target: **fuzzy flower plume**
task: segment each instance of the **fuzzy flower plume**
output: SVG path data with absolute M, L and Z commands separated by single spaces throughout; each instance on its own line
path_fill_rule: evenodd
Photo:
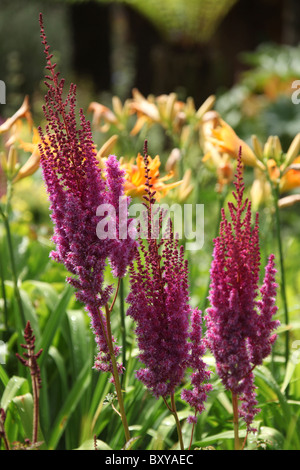
M 151 236 L 151 223 L 155 214 L 154 193 L 149 176 L 147 151 L 145 147 L 146 194 L 145 198 L 146 216 L 148 220 L 148 235 L 146 240 L 139 239 L 139 249 L 135 259 L 130 268 L 130 283 L 131 289 L 126 301 L 130 304 L 127 314 L 133 318 L 137 324 L 136 331 L 140 353 L 140 361 L 146 366 L 137 371 L 137 376 L 152 393 L 156 397 L 166 397 L 172 395 L 175 389 L 183 379 L 187 368 L 192 365 L 196 367 L 195 373 L 197 377 L 194 384 L 196 390 L 192 405 L 196 407 L 196 411 L 202 411 L 203 402 L 206 398 L 205 387 L 209 390 L 209 385 L 202 385 L 202 381 L 208 378 L 204 363 L 200 358 L 205 351 L 201 343 L 201 312 L 192 310 L 189 304 L 188 279 L 188 267 L 187 262 L 184 258 L 184 246 L 179 247 L 178 240 L 174 237 L 170 223 L 168 236 L 162 238 Z M 159 216 L 159 232 L 162 224 L 163 215 L 160 211 Z M 190 332 L 190 317 L 195 319 L 195 324 Z M 187 392 L 185 397 L 190 403 L 193 399 Z
M 244 186 L 242 174 L 241 154 L 238 160 L 236 180 L 235 184 L 236 190 L 233 194 L 236 201 L 228 204 L 231 221 L 227 220 L 223 209 L 219 235 L 214 241 L 214 254 L 211 269 L 211 280 L 210 299 L 211 307 L 207 311 L 206 321 L 207 329 L 207 342 L 216 360 L 217 371 L 226 389 L 239 396 L 241 400 L 240 416 L 245 420 L 249 431 L 254 417 L 259 410 L 255 408 L 256 404 L 253 370 L 255 366 L 260 365 L 264 359 L 270 354 L 272 345 L 276 339 L 276 334 L 271 333 L 278 327 L 279 322 L 272 319 L 277 310 L 275 303 L 276 292 L 274 254 L 270 254 L 262 287 L 258 288 L 260 265 L 259 232 L 258 213 L 253 227 L 251 221 L 251 202 L 244 197 Z
M 48 74 L 45 83 L 48 89 L 43 109 L 47 122 L 45 132 L 39 129 L 41 140 L 40 150 L 42 171 L 49 196 L 51 215 L 54 225 L 54 234 L 53 238 L 56 248 L 51 254 L 52 258 L 63 264 L 72 275 L 67 281 L 75 287 L 77 299 L 84 303 L 91 320 L 91 325 L 94 332 L 99 353 L 95 363 L 96 368 L 111 372 L 111 364 L 107 341 L 107 329 L 106 320 L 101 310 L 107 303 L 112 293 L 113 287 L 104 285 L 104 272 L 107 258 L 112 259 L 114 274 L 122 277 L 125 273 L 125 264 L 130 261 L 133 254 L 133 242 L 127 243 L 127 240 L 109 239 L 100 240 L 95 231 L 100 218 L 95 214 L 100 204 L 112 204 L 117 217 L 117 198 L 123 196 L 124 173 L 119 169 L 115 156 L 108 157 L 106 170 L 108 175 L 108 183 L 102 178 L 96 157 L 96 152 L 89 124 L 80 109 L 80 125 L 77 124 L 76 113 L 76 86 L 71 84 L 67 97 L 63 99 L 64 81 L 55 70 L 56 64 L 52 64 L 41 15 L 40 17 L 41 36 L 45 49 Z M 116 249 L 120 252 L 120 243 L 124 254 L 118 265 L 118 258 L 113 254 Z M 115 346 L 115 356 L 119 354 L 119 348 Z

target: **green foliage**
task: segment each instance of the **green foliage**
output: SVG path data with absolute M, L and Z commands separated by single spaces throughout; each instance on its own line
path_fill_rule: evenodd
M 43 352 L 38 361 L 41 371 L 42 386 L 40 393 L 39 433 L 37 446 L 41 449 L 61 450 L 124 449 L 124 434 L 110 377 L 93 369 L 96 348 L 88 317 L 83 306 L 77 302 L 72 288 L 65 282 L 66 270 L 50 260 L 52 226 L 45 213 L 48 207 L 16 189 L 12 199 L 12 211 L 10 215 L 11 239 L 17 277 L 17 287 L 14 282 L 7 232 L 2 221 L 0 231 L 1 290 L 0 319 L 0 338 L 6 348 L 5 361 L 0 366 L 0 407 L 6 412 L 5 429 L 8 440 L 15 447 L 29 446 L 33 427 L 33 395 L 29 372 L 15 357 L 16 352 L 20 353 L 25 323 L 29 320 L 36 338 L 36 351 L 42 348 Z M 286 326 L 282 302 L 278 295 L 278 317 L 282 323 L 272 356 L 254 371 L 260 412 L 254 424 L 258 431 L 248 436 L 241 424 L 240 433 L 241 445 L 247 436 L 245 449 L 299 449 L 300 445 L 300 369 L 299 346 L 300 280 L 299 265 L 300 237 L 297 213 L 294 206 L 281 213 L 285 268 L 290 321 Z M 123 346 L 126 356 L 126 369 L 123 378 L 124 401 L 131 437 L 125 448 L 154 450 L 179 448 L 175 422 L 162 400 L 153 398 L 135 378 L 135 371 L 140 367 L 132 320 L 121 316 L 123 301 L 128 292 L 128 283 L 125 278 L 123 297 L 118 296 L 112 314 L 112 330 L 120 343 L 125 325 L 126 334 Z M 236 87 L 218 98 L 217 109 L 229 121 L 236 124 L 241 136 L 249 138 L 253 130 L 263 136 L 276 131 L 284 138 L 293 134 L 288 124 L 298 119 L 298 107 L 291 108 L 286 97 L 264 102 L 262 113 L 246 114 L 243 105 L 250 96 L 261 93 L 262 76 L 279 66 L 275 60 L 265 67 L 266 54 L 276 57 L 276 50 L 260 50 L 252 62 L 258 70 L 248 74 Z M 203 248 L 195 253 L 186 253 L 190 266 L 190 280 L 192 304 L 205 309 L 214 236 L 218 228 L 220 208 L 231 196 L 217 194 L 215 190 L 216 176 L 202 164 L 202 155 L 197 141 L 190 147 L 186 146 L 181 170 L 192 169 L 194 192 L 189 195 L 187 202 L 199 202 L 205 205 L 205 240 Z M 213 389 L 195 427 L 192 449 L 233 449 L 232 408 L 230 398 L 215 373 L 214 359 L 208 352 L 204 358 L 212 371 L 211 381 Z M 270 208 L 261 207 L 262 261 L 266 258 L 271 249 L 277 252 Z M 173 148 L 176 137 L 153 126 L 148 132 L 155 143 L 154 147 L 165 162 L 169 151 Z M 186 420 L 191 411 L 180 397 L 180 389 L 175 393 L 185 448 L 190 446 L 191 426 Z M 132 152 L 139 150 L 141 139 L 129 142 L 129 134 L 126 129 L 120 136 L 120 149 L 125 141 Z M 253 177 L 252 169 L 245 172 L 246 189 L 248 193 Z M 26 212 L 34 208 L 34 216 L 27 219 L 19 203 L 27 201 Z M 285 334 L 289 332 L 289 362 L 285 363 Z M 35 187 L 41 175 L 37 174 L 27 180 Z M 18 290 L 24 312 L 21 312 L 16 294 Z M 107 269 L 107 282 L 114 282 Z M 177 200 L 170 192 L 168 201 Z M 279 63 L 285 64 L 284 52 Z M 0 449 L 5 447 L 1 438 Z M 284 65 L 282 75 L 286 76 Z M 180 2 L 174 2 L 178 8 Z

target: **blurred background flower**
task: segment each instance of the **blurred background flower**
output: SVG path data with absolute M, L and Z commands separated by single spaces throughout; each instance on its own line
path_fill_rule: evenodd
M 125 170 L 125 193 L 132 197 L 138 197 L 142 198 L 145 194 L 146 185 L 145 168 L 144 157 L 139 153 L 135 162 L 131 161 L 127 163 L 123 162 L 120 167 Z M 158 201 L 167 194 L 170 190 L 178 186 L 183 182 L 179 181 L 171 183 L 164 183 L 174 177 L 172 172 L 164 176 L 161 176 L 159 171 L 161 163 L 160 160 L 159 155 L 156 155 L 154 159 L 148 156 L 149 165 L 148 163 L 149 175 L 151 178 L 152 191 L 155 192 L 154 198 Z

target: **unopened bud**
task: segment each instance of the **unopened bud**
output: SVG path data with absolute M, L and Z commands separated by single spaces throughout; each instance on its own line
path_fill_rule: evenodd
M 284 161 L 282 169 L 285 170 L 288 166 L 292 164 L 292 163 L 296 158 L 299 154 L 300 148 L 300 133 L 298 133 L 293 140 L 290 146 L 286 155 L 285 161 Z
M 256 135 L 252 135 L 251 140 L 252 138 L 252 142 L 253 150 L 255 154 L 258 159 L 263 160 L 263 149 L 261 144 L 259 140 Z
M 213 106 L 216 100 L 216 98 L 214 95 L 210 95 L 212 96 L 209 96 L 196 112 L 196 117 L 199 119 L 201 119 L 204 115 L 207 112 L 212 109 Z
M 11 146 L 9 150 L 7 161 L 7 172 L 9 176 L 13 176 L 16 170 L 17 158 L 17 151 L 15 147 L 13 146 Z

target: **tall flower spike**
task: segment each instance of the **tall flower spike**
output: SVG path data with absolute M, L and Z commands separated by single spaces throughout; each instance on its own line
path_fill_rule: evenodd
M 238 160 L 234 197 L 236 201 L 228 204 L 231 221 L 227 220 L 223 209 L 219 235 L 214 241 L 214 247 L 213 260 L 211 268 L 211 287 L 209 296 L 211 308 L 207 309 L 206 321 L 207 331 L 207 342 L 216 360 L 216 369 L 226 389 L 239 396 L 243 403 L 240 412 L 246 423 L 249 431 L 254 417 L 259 410 L 254 408 L 256 404 L 253 370 L 255 366 L 260 365 L 265 357 L 270 354 L 271 347 L 277 336 L 271 333 L 280 323 L 271 319 L 277 310 L 275 303 L 276 289 L 274 259 L 274 255 L 270 255 L 266 270 L 266 275 L 261 291 L 261 299 L 258 300 L 259 290 L 258 286 L 260 266 L 259 231 L 258 216 L 257 214 L 253 228 L 251 224 L 251 203 L 246 197 L 244 201 L 244 188 L 241 157 L 240 153 Z
M 130 284 L 131 288 L 127 300 L 130 306 L 127 312 L 137 323 L 136 331 L 140 353 L 140 361 L 146 366 L 137 371 L 137 376 L 152 393 L 156 397 L 166 397 L 172 395 L 177 387 L 181 382 L 188 367 L 195 366 L 194 373 L 199 372 L 199 367 L 204 370 L 204 365 L 198 359 L 205 352 L 200 338 L 197 334 L 199 330 L 201 312 L 196 309 L 194 313 L 189 304 L 188 271 L 187 262 L 184 258 L 184 249 L 179 244 L 170 227 L 169 237 L 163 239 L 151 238 L 151 223 L 153 219 L 155 196 L 149 175 L 147 155 L 147 146 L 145 145 L 144 154 L 146 182 L 146 193 L 145 197 L 146 215 L 148 222 L 147 238 L 146 242 L 140 238 L 138 252 L 136 256 L 136 265 L 132 264 L 130 268 Z M 196 412 L 201 410 L 206 397 L 204 386 L 195 382 L 195 387 L 202 387 L 203 394 L 191 404 L 196 407 Z M 190 333 L 190 321 L 191 315 L 196 320 L 196 328 Z M 161 228 L 163 215 L 159 214 L 159 228 Z M 197 360 L 192 354 L 197 345 Z M 202 380 L 209 376 L 203 373 Z
M 80 125 L 78 129 L 76 111 L 76 86 L 71 84 L 67 97 L 63 99 L 64 81 L 55 70 L 56 64 L 53 64 L 43 25 L 42 16 L 40 16 L 41 38 L 44 45 L 48 72 L 45 83 L 48 88 L 43 109 L 47 122 L 45 133 L 39 128 L 42 143 L 40 147 L 42 171 L 49 196 L 51 215 L 54 225 L 54 234 L 53 238 L 56 248 L 51 254 L 52 258 L 63 264 L 73 276 L 66 280 L 76 288 L 76 296 L 85 306 L 90 317 L 99 352 L 94 366 L 99 369 L 112 372 L 112 366 L 109 351 L 106 318 L 101 309 L 106 305 L 112 293 L 113 287 L 104 285 L 104 273 L 107 258 L 112 257 L 116 246 L 116 240 L 109 239 L 99 240 L 96 231 L 99 218 L 96 214 L 99 205 L 111 203 L 112 192 L 114 201 L 118 196 L 122 197 L 122 174 L 118 172 L 115 157 L 108 157 L 107 170 L 111 175 L 108 186 L 101 176 L 101 172 L 99 168 L 89 122 L 85 118 L 83 113 L 80 109 Z M 119 268 L 115 259 L 115 272 L 118 276 L 125 274 L 125 264 L 131 260 L 129 253 Z M 123 240 L 123 250 L 127 254 L 127 240 Z M 114 346 L 115 356 L 119 354 L 119 348 Z M 122 371 L 121 363 L 118 371 Z M 113 175 L 112 168 L 116 169 Z

